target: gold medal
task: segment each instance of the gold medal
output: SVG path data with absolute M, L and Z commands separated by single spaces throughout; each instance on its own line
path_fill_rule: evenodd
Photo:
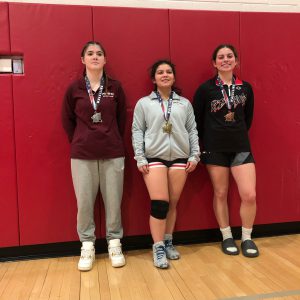
M 234 116 L 234 112 L 228 111 L 228 112 L 224 117 L 226 122 L 234 122 L 235 121 Z
M 172 124 L 167 121 L 163 127 L 164 128 L 162 128 L 164 133 L 166 133 L 171 134 L 172 132 Z

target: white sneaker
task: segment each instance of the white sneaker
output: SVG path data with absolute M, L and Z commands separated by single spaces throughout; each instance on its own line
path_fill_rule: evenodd
M 172 240 L 172 235 L 165 235 L 165 239 L 164 241 L 166 254 L 167 258 L 172 260 L 176 260 L 180 258 L 180 254 L 174 246 Z
M 158 268 L 165 269 L 169 267 L 169 264 L 166 255 L 166 251 L 165 246 L 163 241 L 161 241 L 154 244 L 153 245 L 153 258 L 154 266 L 156 266 Z
M 108 249 L 109 255 L 110 260 L 113 267 L 121 267 L 125 265 L 125 258 L 122 252 L 122 246 L 120 242 L 120 239 L 114 239 L 109 241 Z
M 93 242 L 84 242 L 82 243 L 81 252 L 81 256 L 78 263 L 78 270 L 83 271 L 88 271 L 92 269 L 94 261 L 95 261 L 95 250 Z

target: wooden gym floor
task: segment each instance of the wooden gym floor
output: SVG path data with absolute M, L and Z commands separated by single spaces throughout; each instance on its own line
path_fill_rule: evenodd
M 170 268 L 166 270 L 159 270 L 152 265 L 152 254 L 150 249 L 125 252 L 127 263 L 125 267 L 117 269 L 111 267 L 107 254 L 97 255 L 93 269 L 89 272 L 78 272 L 77 267 L 78 257 L 68 257 L 0 263 L 0 300 L 7 300 L 58 300 L 62 299 L 75 300 L 96 300 L 100 299 L 121 300 L 173 300 L 186 299 L 207 300 L 211 299 L 234 300 L 273 299 L 300 299 L 300 234 L 255 239 L 262 255 L 253 259 L 246 258 L 241 254 L 237 256 L 229 256 L 222 254 L 219 243 L 200 244 L 177 246 L 182 256 L 180 260 L 171 262 Z

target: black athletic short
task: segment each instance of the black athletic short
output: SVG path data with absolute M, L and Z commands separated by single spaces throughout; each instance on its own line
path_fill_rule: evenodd
M 149 168 L 165 167 L 175 169 L 185 169 L 188 160 L 186 159 L 178 159 L 171 161 L 167 161 L 162 159 L 156 158 L 147 158 L 148 164 L 149 164 Z
M 201 153 L 201 162 L 204 164 L 216 165 L 218 166 L 231 167 L 238 166 L 244 164 L 251 163 L 255 163 L 254 157 L 253 156 L 251 152 L 205 152 L 205 151 Z

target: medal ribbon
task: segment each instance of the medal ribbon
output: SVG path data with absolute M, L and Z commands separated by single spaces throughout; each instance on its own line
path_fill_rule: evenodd
M 162 109 L 165 121 L 168 122 L 170 117 L 172 105 L 173 99 L 173 92 L 174 94 L 173 90 L 170 95 L 170 99 L 169 97 L 168 102 L 167 110 L 165 113 L 165 108 L 163 102 L 163 98 L 162 100 L 161 96 L 158 91 L 155 91 L 156 94 Z
M 90 82 L 87 76 L 85 76 L 86 87 L 90 100 L 91 103 L 95 111 L 96 111 L 100 103 L 102 97 L 104 85 L 104 78 L 103 75 L 100 81 L 100 87 L 98 95 L 97 100 L 95 101 L 92 90 L 90 83 Z
M 228 96 L 223 86 L 223 82 L 218 75 L 217 79 L 218 85 L 220 88 L 225 102 L 227 106 L 228 110 L 231 110 L 232 106 L 234 102 L 235 86 L 236 88 L 234 76 L 232 79 L 232 91 L 230 97 L 230 99 Z M 230 94 L 230 88 L 228 85 L 229 92 Z

